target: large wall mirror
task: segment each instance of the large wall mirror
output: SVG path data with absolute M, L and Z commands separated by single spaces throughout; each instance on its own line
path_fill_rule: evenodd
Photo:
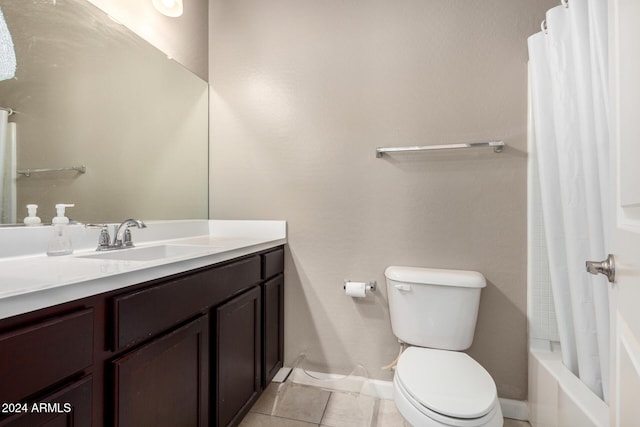
M 51 222 L 55 203 L 75 203 L 76 207 L 68 210 L 69 217 L 80 222 L 118 222 L 130 217 L 146 220 L 208 218 L 208 84 L 121 25 L 86 0 L 0 0 L 0 5 L 15 46 L 17 67 L 15 79 L 0 81 L 0 106 L 16 110 L 8 121 L 16 123 L 15 180 L 0 188 L 3 210 L 1 223 L 22 222 L 28 203 L 39 204 L 38 214 L 44 222 Z M 84 165 L 85 174 L 75 170 L 25 173 L 26 169 L 56 169 Z M 0 167 L 0 173 L 13 165 L 5 161 Z M 11 193 L 15 189 L 15 203 L 4 196 Z

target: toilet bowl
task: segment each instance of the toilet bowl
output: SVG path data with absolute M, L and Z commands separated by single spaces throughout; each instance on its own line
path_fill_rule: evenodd
M 472 343 L 479 305 L 480 291 L 487 284 L 484 277 L 478 272 L 395 266 L 385 270 L 392 328 L 395 335 L 403 342 L 412 345 L 401 354 L 398 360 L 393 382 L 395 403 L 402 416 L 414 427 L 503 427 L 503 419 L 495 384 L 489 373 L 477 362 L 466 354 L 459 351 L 467 349 Z

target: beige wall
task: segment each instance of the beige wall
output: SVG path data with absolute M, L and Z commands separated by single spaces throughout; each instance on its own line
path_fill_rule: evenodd
M 478 270 L 486 276 L 489 285 L 483 292 L 475 341 L 469 353 L 491 372 L 502 398 L 526 399 L 527 390 L 526 257 L 526 36 L 536 31 L 552 1 L 494 0 L 475 2 L 460 0 L 344 1 L 256 0 L 213 0 L 210 5 L 211 159 L 211 217 L 219 219 L 287 219 L 289 240 L 286 263 L 286 355 L 289 365 L 303 351 L 317 371 L 346 372 L 361 363 L 373 378 L 389 379 L 391 374 L 380 369 L 396 357 L 398 346 L 390 328 L 383 271 L 390 264 Z M 375 159 L 375 147 L 480 141 L 501 138 L 509 145 L 502 155 L 489 150 L 403 155 Z M 379 281 L 381 290 L 363 301 L 345 297 L 341 286 L 344 278 Z

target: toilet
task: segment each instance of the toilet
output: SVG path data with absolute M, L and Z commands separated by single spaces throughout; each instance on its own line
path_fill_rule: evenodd
M 489 374 L 479 363 L 461 351 L 471 347 L 478 313 L 481 289 L 486 286 L 485 278 L 479 272 L 456 270 L 392 266 L 385 269 L 390 314 L 393 333 L 401 341 L 410 345 L 398 358 L 393 383 L 395 404 L 402 415 L 413 427 L 441 427 L 445 426 L 468 427 L 503 427 L 503 418 L 494 381 Z

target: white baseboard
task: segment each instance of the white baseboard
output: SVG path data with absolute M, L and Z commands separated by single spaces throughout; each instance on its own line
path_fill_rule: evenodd
M 503 398 L 499 398 L 499 400 L 504 418 L 507 418 L 524 421 L 529 421 L 529 416 L 528 403 L 525 401 L 516 400 Z
M 304 370 L 300 368 L 283 368 L 281 372 L 286 370 L 282 378 L 287 378 L 298 384 L 302 384 L 321 388 L 331 390 L 354 393 L 359 392 L 366 395 L 386 400 L 393 400 L 393 385 L 392 381 L 373 380 L 360 376 L 351 375 L 345 376 Z M 528 405 L 526 401 L 499 398 L 499 400 L 504 417 L 524 421 L 528 421 Z
M 279 369 L 279 370 L 276 374 L 271 381 L 274 382 L 278 383 L 282 383 L 286 381 L 292 370 L 293 369 L 284 367 Z

